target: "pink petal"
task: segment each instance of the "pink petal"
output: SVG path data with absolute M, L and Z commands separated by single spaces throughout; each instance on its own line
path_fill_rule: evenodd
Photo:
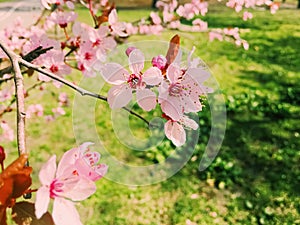
M 191 119 L 186 116 L 183 116 L 181 120 L 181 123 L 185 126 L 190 128 L 194 130 L 197 130 L 199 126 L 198 125 L 195 121 Z
M 37 218 L 37 219 L 41 218 L 43 214 L 47 212 L 49 203 L 50 201 L 50 195 L 49 188 L 48 188 L 44 186 L 40 187 L 36 193 L 35 210 L 35 214 Z
M 180 67 L 175 64 L 171 64 L 168 68 L 166 74 L 168 79 L 171 83 L 175 83 L 178 82 L 179 79 L 182 75 L 182 71 L 181 73 Z
M 119 85 L 125 82 L 127 77 L 129 76 L 129 74 L 127 70 L 122 66 L 120 64 L 114 63 L 108 63 L 103 66 L 101 71 L 102 75 L 106 82 L 111 83 L 109 84 Z
M 76 160 L 79 156 L 79 150 L 78 148 L 74 148 L 70 150 L 69 150 L 63 154 L 63 155 L 58 165 L 56 176 L 57 177 L 63 177 L 68 176 L 70 175 L 66 173 L 72 173 L 72 171 L 70 171 L 70 167 L 72 167 L 74 171 L 75 170 L 74 165 Z
M 110 13 L 108 17 L 108 21 L 110 25 L 115 24 L 118 20 L 117 12 L 116 9 L 113 9 Z
M 136 94 L 138 105 L 146 111 L 149 111 L 155 108 L 157 103 L 156 98 L 156 96 L 154 92 L 153 92 L 149 89 L 145 89 L 141 90 L 138 90 L 137 89 Z
M 133 74 L 138 74 L 143 70 L 144 66 L 144 60 L 145 62 L 144 54 L 138 49 L 134 49 L 129 55 L 129 67 Z
M 210 77 L 210 73 L 207 71 L 200 68 L 189 68 L 186 72 L 186 74 L 189 74 L 191 78 L 195 81 L 200 85 L 201 84 Z
M 60 225 L 82 225 L 81 220 L 80 222 L 80 217 L 74 205 L 74 203 L 68 200 L 61 198 L 56 198 L 54 201 L 53 208 L 53 212 L 52 214 L 55 224 Z
M 178 99 L 175 97 L 170 97 L 166 100 L 162 101 L 160 105 L 162 110 L 166 115 L 170 117 L 175 121 L 177 121 L 182 117 L 183 113 L 181 108 L 179 104 L 177 103 Z
M 129 103 L 132 98 L 132 91 L 127 84 L 123 84 L 121 85 L 115 86 L 110 89 L 108 93 L 108 102 L 110 106 L 111 109 L 114 109 L 121 108 L 125 106 Z
M 53 155 L 47 162 L 47 163 L 43 165 L 39 173 L 39 179 L 42 185 L 50 185 L 50 184 L 55 177 L 56 167 L 56 155 Z
M 81 201 L 87 198 L 93 194 L 95 193 L 96 189 L 95 183 L 89 179 L 84 177 L 74 175 L 64 180 L 63 191 L 62 196 L 66 198 L 70 199 L 74 201 Z
M 165 133 L 168 139 L 170 139 L 173 143 L 174 145 L 178 147 L 183 145 L 185 143 L 186 139 L 186 134 L 184 128 L 179 123 L 175 122 L 168 121 L 165 125 Z
M 79 159 L 81 160 L 77 160 L 75 165 L 79 175 L 80 176 L 84 177 L 92 181 L 95 181 L 103 177 L 106 173 L 108 168 L 107 165 L 103 164 L 99 164 L 99 165 L 93 167 L 87 163 L 84 159 Z
M 163 78 L 161 71 L 161 70 L 156 67 L 150 67 L 149 69 L 145 71 L 145 72 L 142 76 L 143 81 L 147 83 L 145 84 L 152 85 L 156 85 L 160 84 Z

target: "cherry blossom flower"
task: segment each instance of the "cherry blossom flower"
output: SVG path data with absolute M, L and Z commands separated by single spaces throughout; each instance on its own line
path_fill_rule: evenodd
M 28 118 L 28 119 L 32 117 L 32 115 L 35 115 L 39 117 L 43 116 L 44 110 L 42 105 L 40 104 L 36 104 L 28 106 L 27 110 L 26 111 L 26 118 Z
M 211 92 L 212 90 L 207 87 L 203 86 L 203 82 L 211 75 L 207 71 L 197 65 L 190 63 L 190 56 L 189 57 L 188 67 L 183 69 L 179 68 L 179 62 L 175 62 L 170 65 L 167 69 L 166 74 L 166 79 L 161 84 L 158 89 L 159 94 L 158 98 L 162 111 L 170 118 L 175 121 L 179 121 L 183 117 L 184 113 L 197 112 L 201 110 L 202 106 L 199 99 L 201 95 Z
M 75 54 L 75 55 L 77 62 L 78 65 L 77 66 L 80 71 L 87 77 L 94 77 L 96 76 L 96 72 L 93 68 L 98 59 L 97 58 L 97 51 L 94 47 L 93 49 L 93 44 L 90 42 L 86 42 L 82 44 L 81 45 L 79 49 Z
M 101 155 L 97 152 L 94 152 L 89 149 L 89 145 L 90 146 L 94 144 L 90 142 L 86 142 L 76 148 L 74 148 L 70 150 L 64 154 L 61 160 L 60 165 L 64 165 L 66 169 L 68 164 L 71 167 L 75 166 L 75 173 L 79 175 L 80 176 L 85 177 L 91 180 L 92 181 L 96 181 L 103 177 L 107 172 L 108 168 L 109 167 L 105 164 L 100 164 L 98 163 L 100 159 Z
M 253 17 L 252 13 L 251 13 L 247 11 L 246 10 L 243 14 L 243 20 L 246 21 L 249 19 L 252 19 Z
M 66 28 L 68 24 L 68 23 L 72 22 L 76 19 L 78 15 L 74 12 L 73 11 L 71 12 L 57 11 L 53 11 L 47 19 L 57 24 L 62 28 Z
M 12 95 L 12 90 L 10 88 L 6 88 L 2 90 L 0 90 L 0 102 L 5 102 L 7 100 L 11 99 Z
M 151 18 L 153 23 L 154 24 L 158 25 L 161 24 L 162 20 L 161 22 L 161 19 L 157 13 L 153 12 L 151 12 L 150 15 Z
M 114 109 L 123 107 L 129 103 L 132 98 L 132 92 L 136 90 L 136 94 L 138 105 L 147 111 L 152 110 L 156 105 L 156 94 L 146 87 L 146 85 L 157 85 L 161 82 L 162 78 L 161 71 L 156 67 L 151 67 L 142 73 L 144 67 L 144 63 L 145 59 L 143 53 L 138 49 L 134 49 L 129 55 L 129 64 L 130 72 L 129 72 L 119 64 L 115 63 L 106 63 L 102 69 L 102 73 L 103 77 L 107 82 L 111 84 L 116 85 L 111 88 L 108 93 L 108 102 L 111 108 Z
M 125 33 L 126 29 L 126 23 L 122 22 L 118 22 L 118 18 L 116 9 L 113 9 L 110 13 L 108 17 L 108 22 L 112 31 L 112 34 L 115 35 L 122 37 L 127 37 L 128 35 L 129 34 Z
M 39 179 L 42 185 L 38 190 L 36 194 L 35 210 L 35 214 L 38 219 L 42 217 L 43 214 L 47 212 L 48 206 L 50 202 L 50 198 L 54 200 L 53 205 L 53 209 L 52 216 L 55 224 L 60 225 L 66 225 L 73 224 L 80 225 L 82 224 L 80 220 L 79 215 L 74 205 L 74 201 L 81 201 L 87 198 L 91 195 L 96 191 L 96 187 L 93 181 L 83 176 L 79 176 L 74 172 L 74 168 L 68 164 L 59 163 L 58 168 L 56 166 L 56 157 L 54 154 L 48 161 L 47 163 L 43 165 L 39 173 Z
M 38 219 L 46 212 L 51 198 L 54 200 L 53 207 L 53 212 L 52 214 L 55 224 L 60 225 L 81 224 L 78 213 L 74 205 L 74 201 L 81 201 L 87 198 L 96 191 L 96 187 L 94 181 L 98 180 L 104 176 L 108 167 L 104 164 L 97 164 L 100 158 L 100 154 L 96 152 L 91 152 L 88 147 L 93 143 L 88 142 L 81 144 L 78 148 L 74 148 L 64 153 L 56 169 L 56 155 L 52 156 L 44 166 L 40 169 L 39 177 L 42 187 L 38 189 L 36 197 L 35 209 L 35 213 Z
M 53 112 L 55 116 L 54 115 L 55 118 L 59 116 L 65 115 L 66 114 L 65 110 L 61 107 L 56 107 L 58 108 L 53 108 L 52 111 Z
M 0 126 L 2 130 L 2 135 L 0 136 L 0 140 L 3 141 L 3 139 L 10 140 L 8 141 L 13 141 L 14 137 L 14 132 L 12 128 L 6 123 L 8 122 L 2 121 L 1 120 Z
M 61 92 L 59 95 L 58 99 L 60 107 L 61 106 L 68 106 L 69 102 L 69 100 L 68 96 L 65 92 Z
M 196 19 L 191 23 L 193 24 L 192 31 L 203 32 L 201 31 L 205 31 L 208 29 L 208 25 L 207 22 L 203 21 L 200 19 Z
M 181 117 L 178 121 L 174 121 L 170 118 L 166 116 L 162 116 L 168 119 L 164 126 L 164 130 L 167 138 L 171 140 L 172 141 L 174 145 L 178 147 L 183 145 L 186 141 L 186 133 L 184 128 L 186 128 L 196 130 L 198 129 L 198 125 L 195 121 L 191 119 L 186 116 Z

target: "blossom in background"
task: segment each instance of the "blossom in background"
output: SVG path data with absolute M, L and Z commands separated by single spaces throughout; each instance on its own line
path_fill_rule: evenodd
M 74 12 L 73 12 L 55 11 L 51 13 L 50 16 L 47 17 L 47 19 L 57 24 L 62 28 L 66 28 L 68 24 L 69 23 L 75 21 L 78 15 Z
M 108 102 L 111 108 L 121 108 L 125 106 L 129 103 L 132 98 L 132 92 L 136 90 L 136 94 L 138 105 L 147 111 L 152 110 L 156 105 L 156 94 L 146 87 L 148 85 L 157 85 L 161 82 L 162 78 L 161 71 L 156 67 L 151 67 L 142 73 L 144 67 L 144 63 L 145 59 L 143 53 L 138 49 L 134 49 L 129 55 L 128 59 L 129 63 L 130 73 L 124 67 L 119 64 L 115 63 L 108 63 L 103 66 L 102 71 L 103 78 L 109 83 L 115 85 L 109 90 L 108 95 Z
M 196 130 L 198 129 L 198 125 L 195 121 L 191 119 L 186 116 L 182 116 L 178 121 L 173 121 L 172 119 L 165 115 L 162 116 L 167 119 L 167 121 L 164 126 L 164 130 L 167 138 L 171 140 L 174 145 L 178 147 L 183 145 L 186 141 L 186 133 L 184 128 L 186 128 Z
M 117 13 L 116 9 L 113 9 L 110 13 L 108 17 L 108 22 L 110 27 L 112 31 L 112 34 L 122 37 L 126 37 L 129 35 L 125 32 L 126 30 L 126 23 L 122 22 L 119 22 L 118 19 Z
M 207 22 L 203 21 L 200 19 L 196 19 L 191 23 L 193 24 L 192 31 L 197 32 L 206 31 L 208 29 L 208 25 Z
M 32 117 L 32 115 L 35 115 L 39 117 L 43 116 L 44 110 L 42 105 L 40 104 L 36 104 L 32 105 L 28 106 L 28 107 L 26 111 L 26 118 L 28 119 Z
M 252 19 L 253 18 L 253 14 L 247 11 L 246 10 L 243 14 L 243 20 L 246 21 L 249 19 Z
M 56 168 L 56 157 L 55 155 L 50 158 L 47 163 L 43 165 L 39 173 L 39 179 L 42 185 L 38 190 L 36 194 L 35 210 L 35 214 L 38 219 L 42 217 L 43 214 L 47 212 L 50 199 L 54 199 L 52 217 L 56 225 L 82 224 L 80 220 L 79 215 L 74 205 L 74 201 L 81 201 L 92 195 L 97 190 L 94 182 L 100 178 L 106 173 L 107 166 L 105 170 L 94 169 L 94 164 L 93 157 L 89 157 L 86 153 L 88 151 L 87 147 L 92 143 L 85 143 L 77 148 L 72 149 L 64 154 L 58 166 Z M 100 155 L 96 154 L 99 160 Z M 100 175 L 96 176 L 93 172 Z
M 13 141 L 14 137 L 14 132 L 12 128 L 8 125 L 6 121 L 1 121 L 0 124 L 0 126 L 2 130 L 2 135 L 0 136 L 0 140 L 3 141 L 3 139 L 10 140 L 8 141 Z

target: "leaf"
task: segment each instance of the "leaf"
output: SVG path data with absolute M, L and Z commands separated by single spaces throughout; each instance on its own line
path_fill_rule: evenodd
M 170 40 L 169 47 L 166 57 L 167 61 L 166 67 L 165 69 L 167 69 L 167 67 L 171 64 L 172 64 L 176 57 L 179 51 L 180 45 L 180 39 L 179 35 L 176 35 Z
M 54 225 L 54 222 L 52 217 L 50 213 L 48 212 L 46 213 L 39 219 L 36 218 L 35 213 L 34 204 L 32 203 L 27 202 L 23 201 L 24 202 L 19 202 L 15 204 L 15 205 L 12 209 L 12 218 L 15 223 L 19 225 Z

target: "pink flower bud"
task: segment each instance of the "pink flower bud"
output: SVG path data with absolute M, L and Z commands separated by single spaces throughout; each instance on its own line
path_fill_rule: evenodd
M 138 49 L 135 47 L 128 47 L 125 52 L 128 57 L 129 55 L 133 50 Z
M 0 164 L 3 172 L 4 168 L 4 163 L 3 163 L 6 157 L 4 149 L 1 145 L 0 148 Z
M 167 61 L 167 60 L 163 55 L 159 55 L 155 57 L 153 57 L 152 61 L 152 65 L 155 67 L 159 68 L 161 70 L 165 68 Z

